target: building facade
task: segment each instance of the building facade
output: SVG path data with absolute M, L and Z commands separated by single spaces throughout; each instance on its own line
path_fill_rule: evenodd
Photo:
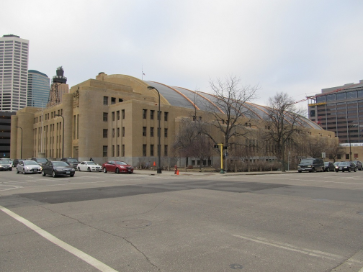
M 38 107 L 45 108 L 48 102 L 50 90 L 50 79 L 47 75 L 36 70 L 29 70 L 28 73 L 28 89 L 27 102 L 27 106 L 32 107 Z
M 72 87 L 69 93 L 63 94 L 61 103 L 49 106 L 43 110 L 39 108 L 28 107 L 18 111 L 16 115 L 12 117 L 11 152 L 11 158 L 19 158 L 21 153 L 25 157 L 38 157 L 41 152 L 47 158 L 75 157 L 81 160 L 88 160 L 91 156 L 97 163 L 102 163 L 107 160 L 123 160 L 134 166 L 142 164 L 152 164 L 157 160 L 159 135 L 161 149 L 162 165 L 174 165 L 177 159 L 172 152 L 172 147 L 179 129 L 181 120 L 195 116 L 200 120 L 207 120 L 210 116 L 210 109 L 213 108 L 218 111 L 222 111 L 217 105 L 218 98 L 210 94 L 192 91 L 179 87 L 172 87 L 164 84 L 151 81 L 144 81 L 127 75 L 108 75 L 101 73 L 94 79 L 90 79 Z M 324 131 L 317 125 L 306 118 L 301 117 L 299 121 L 300 125 L 320 136 L 334 138 L 334 133 Z M 248 103 L 245 108 L 256 116 L 256 124 L 263 119 L 267 112 L 264 106 Z M 28 136 L 21 139 L 20 126 Z M 149 89 L 148 85 L 156 88 L 158 92 Z M 158 117 L 158 106 L 162 114 Z M 223 142 L 221 134 L 219 141 Z M 160 106 L 159 101 L 158 91 L 160 95 Z M 160 131 L 158 130 L 159 124 L 160 117 Z
M 6 111 L 13 112 L 18 110 L 27 106 L 27 91 L 28 69 L 28 63 L 29 41 L 21 38 L 18 36 L 10 34 L 11 35 L 5 35 L 0 38 L 0 111 Z

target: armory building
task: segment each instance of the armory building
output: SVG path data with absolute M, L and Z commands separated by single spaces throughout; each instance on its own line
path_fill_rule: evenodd
M 92 157 L 96 162 L 100 163 L 112 159 L 125 161 L 132 165 L 136 166 L 142 162 L 150 162 L 157 161 L 158 133 L 158 93 L 146 87 L 154 86 L 160 93 L 160 107 L 161 113 L 160 128 L 161 155 L 163 159 L 163 165 L 170 163 L 174 164 L 176 159 L 172 153 L 172 147 L 178 132 L 180 121 L 184 118 L 190 118 L 196 115 L 200 118 L 210 118 L 207 112 L 212 108 L 223 113 L 215 102 L 217 98 L 211 94 L 196 92 L 179 87 L 171 87 L 157 82 L 145 81 L 126 75 L 108 75 L 100 72 L 95 79 L 90 79 L 72 87 L 68 93 L 64 93 L 59 103 L 48 103 L 48 107 L 44 109 L 29 107 L 19 110 L 16 115 L 12 116 L 11 129 L 11 158 L 26 158 L 43 156 L 49 158 L 74 157 L 80 160 L 88 160 Z M 308 130 L 311 135 L 317 135 L 334 138 L 334 133 L 326 131 L 308 119 L 301 117 L 299 123 Z M 258 119 L 263 120 L 266 116 L 266 107 L 247 102 L 246 107 Z

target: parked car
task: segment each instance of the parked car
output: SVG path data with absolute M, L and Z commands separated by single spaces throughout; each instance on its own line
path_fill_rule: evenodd
M 77 167 L 80 162 L 79 163 L 78 159 L 74 158 L 62 158 L 61 161 L 63 161 L 67 163 L 75 169 L 77 169 Z
M 7 160 L 1 159 L 0 162 L 0 171 L 12 171 L 12 162 L 11 160 Z
M 353 171 L 356 172 L 356 165 L 352 162 L 339 162 L 335 164 L 335 171 L 337 172 L 341 171 L 343 172 L 347 171 L 349 172 Z
M 43 166 L 42 174 L 43 176 L 50 175 L 54 177 L 59 176 L 65 176 L 70 175 L 68 176 L 73 177 L 75 174 L 75 169 L 67 163 L 63 161 L 47 161 Z
M 120 161 L 108 161 L 103 164 L 102 167 L 104 173 L 107 173 L 108 171 L 118 173 L 133 173 L 133 167 L 124 162 Z
M 42 171 L 42 167 L 35 161 L 31 160 L 20 160 L 16 167 L 17 170 L 17 174 L 22 173 L 24 174 L 29 173 L 39 173 L 39 175 Z
M 298 172 L 300 173 L 303 171 L 313 172 L 320 171 L 324 171 L 324 163 L 322 159 L 314 158 L 308 158 L 306 159 L 302 159 L 299 164 L 298 167 Z
M 335 169 L 335 167 L 333 163 L 331 162 L 324 162 L 324 171 L 328 172 L 330 171 L 334 171 Z
M 101 172 L 102 170 L 102 166 L 93 162 L 94 161 L 82 161 L 82 162 L 78 164 L 77 169 L 80 171 L 94 171 Z
M 44 164 L 49 160 L 45 158 L 31 158 L 31 160 L 33 160 L 37 162 L 38 164 L 42 166 Z
M 354 160 L 353 163 L 355 163 L 357 167 L 358 168 L 356 169 L 361 171 L 363 168 L 362 162 L 358 160 Z

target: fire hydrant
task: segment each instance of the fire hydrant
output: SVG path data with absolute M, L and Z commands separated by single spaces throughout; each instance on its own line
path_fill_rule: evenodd
M 174 170 L 174 174 L 178 175 L 179 173 L 177 166 L 176 164 L 174 167 L 175 172 Z

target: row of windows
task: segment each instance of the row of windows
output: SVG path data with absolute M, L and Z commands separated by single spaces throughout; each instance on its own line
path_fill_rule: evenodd
M 120 137 L 120 132 L 120 128 L 115 129 L 117 130 L 113 129 L 112 130 L 112 136 L 114 139 L 115 135 L 116 137 Z M 108 138 L 108 129 L 103 129 L 103 138 Z M 122 127 L 122 135 L 121 137 L 125 137 L 125 127 Z
M 150 137 L 154 137 L 154 127 L 150 127 Z M 142 134 L 143 136 L 147 136 L 147 127 L 143 127 L 143 131 Z M 164 128 L 164 137 L 167 138 L 168 136 L 168 128 Z M 160 132 L 159 134 L 159 129 L 158 131 L 158 135 L 156 136 L 159 136 Z
M 121 117 L 120 115 L 120 111 L 112 112 L 112 121 L 115 121 L 115 119 L 120 120 L 120 118 L 125 119 L 125 110 L 121 110 Z M 108 114 L 109 113 L 105 112 L 103 114 L 103 121 L 106 122 L 108 121 Z
M 104 96 L 103 99 L 103 105 L 109 105 L 109 98 L 108 96 Z M 115 97 L 111 97 L 111 104 L 115 104 L 117 99 Z M 123 102 L 123 100 L 124 99 L 120 98 L 119 97 L 118 102 Z
M 150 119 L 153 120 L 155 115 L 155 110 L 150 110 Z M 143 109 L 143 119 L 147 119 L 147 114 L 148 110 L 147 109 Z M 168 121 L 168 112 L 164 112 L 164 121 Z M 160 116 L 161 112 L 159 112 L 158 116 L 158 120 L 160 120 Z
M 111 152 L 111 156 L 114 157 L 119 157 L 121 154 L 121 157 L 125 157 L 126 150 L 125 149 L 125 144 L 121 145 L 121 153 L 120 150 L 120 145 L 112 145 Z M 103 146 L 103 157 L 108 157 L 108 146 Z
M 59 116 L 59 115 L 61 116 L 63 115 L 63 111 L 61 108 L 56 114 L 56 111 L 54 111 L 50 113 L 48 113 L 44 115 L 44 119 L 47 120 L 52 119 Z M 37 123 L 42 121 L 42 116 L 38 116 L 40 117 L 35 117 L 34 119 L 34 123 Z M 49 117 L 50 115 L 50 119 Z
M 152 144 L 150 144 L 149 149 L 149 156 L 156 156 L 157 154 L 155 152 L 155 146 Z M 145 144 L 143 144 L 143 156 L 146 157 L 147 155 L 147 145 Z M 164 145 L 164 156 L 168 156 L 168 145 Z M 161 155 L 161 152 L 160 153 Z
M 353 99 L 363 97 L 363 90 L 361 90 L 357 91 L 341 92 L 337 93 L 319 96 L 317 96 L 316 101 L 318 103 L 328 102 L 332 101 L 349 99 Z

